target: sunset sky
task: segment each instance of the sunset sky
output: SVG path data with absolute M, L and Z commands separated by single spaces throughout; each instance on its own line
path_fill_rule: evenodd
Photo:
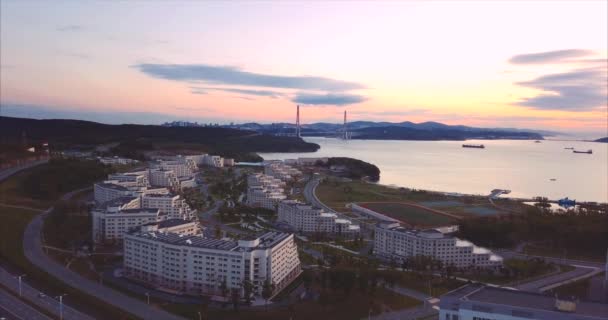
M 231 2 L 178 2 L 174 1 L 104 2 L 13 1 L 1 0 L 0 99 L 2 115 L 36 117 L 69 117 L 113 123 L 157 123 L 176 119 L 210 122 L 294 122 L 296 104 L 301 104 L 303 123 L 320 121 L 339 122 L 344 110 L 348 110 L 351 120 L 430 121 L 486 127 L 542 128 L 561 131 L 598 132 L 607 131 L 608 15 L 607 1 L 419 2 Z

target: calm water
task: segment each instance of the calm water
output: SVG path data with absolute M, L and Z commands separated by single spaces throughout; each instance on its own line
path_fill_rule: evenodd
M 313 153 L 267 153 L 259 154 L 266 159 L 284 159 L 302 157 L 323 157 L 342 156 L 360 159 L 377 165 L 381 171 L 380 183 L 421 189 L 472 194 L 489 194 L 490 190 L 497 188 L 512 190 L 510 197 L 525 197 L 544 196 L 555 200 L 566 196 L 581 201 L 608 202 L 608 144 L 574 141 L 543 141 L 537 144 L 533 141 L 503 140 L 466 141 L 470 144 L 485 144 L 485 149 L 462 148 L 463 141 L 406 141 L 354 140 L 346 141 L 330 138 L 308 137 L 304 140 L 319 144 L 322 149 Z M 573 147 L 578 150 L 593 149 L 593 154 L 575 154 L 564 147 Z

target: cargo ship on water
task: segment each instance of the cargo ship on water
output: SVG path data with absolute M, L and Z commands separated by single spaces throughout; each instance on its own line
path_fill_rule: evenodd
M 592 154 L 593 153 L 591 149 L 590 149 L 586 151 L 573 150 L 573 153 L 590 154 Z
M 482 144 L 477 145 L 471 144 L 463 144 L 462 147 L 465 148 L 474 148 L 483 149 L 486 147 Z

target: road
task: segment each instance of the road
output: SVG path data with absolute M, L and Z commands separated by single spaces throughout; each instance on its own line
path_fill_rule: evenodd
M 315 178 L 311 178 L 305 186 L 304 191 L 304 195 L 305 199 L 315 207 L 323 209 L 328 212 L 333 213 L 337 213 L 336 211 L 327 206 L 318 199 L 315 193 L 315 190 L 321 180 Z
M 19 166 L 10 168 L 0 171 L 0 181 L 2 181 L 7 178 L 14 174 L 23 170 L 31 168 L 48 162 L 48 159 L 43 159 L 45 160 L 40 160 L 32 162 Z
M 52 320 L 49 317 L 41 313 L 37 310 L 22 301 L 5 290 L 0 288 L 0 318 L 12 319 L 35 320 Z
M 45 254 L 42 247 L 41 235 L 44 218 L 51 209 L 35 217 L 27 227 L 24 234 L 23 245 L 25 255 L 30 262 L 68 285 L 77 289 L 87 294 L 123 310 L 143 319 L 158 319 L 177 320 L 182 318 L 162 310 L 153 308 L 141 301 L 109 288 L 105 287 L 78 274 L 66 268 Z M 92 319 L 87 316 L 82 318 L 73 317 L 69 319 Z M 83 190 L 77 190 L 70 193 L 72 195 Z M 70 198 L 67 194 L 64 199 Z

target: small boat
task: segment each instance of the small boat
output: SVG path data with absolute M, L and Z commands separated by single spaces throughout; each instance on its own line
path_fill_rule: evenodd
M 537 140 L 536 139 L 535 143 L 541 143 L 541 141 Z
M 590 154 L 592 154 L 593 153 L 591 149 L 590 149 L 586 151 L 573 150 L 573 153 Z
M 469 144 L 463 144 L 462 147 L 465 148 L 478 148 L 483 149 L 486 147 L 482 144 L 477 145 Z
M 570 150 L 574 150 L 574 147 L 566 147 L 563 149 Z
M 551 177 L 550 181 L 556 181 L 558 179 L 552 178 Z
M 558 205 L 564 207 L 568 207 L 575 206 L 576 204 L 576 200 L 568 199 L 568 197 L 561 199 L 558 200 Z

